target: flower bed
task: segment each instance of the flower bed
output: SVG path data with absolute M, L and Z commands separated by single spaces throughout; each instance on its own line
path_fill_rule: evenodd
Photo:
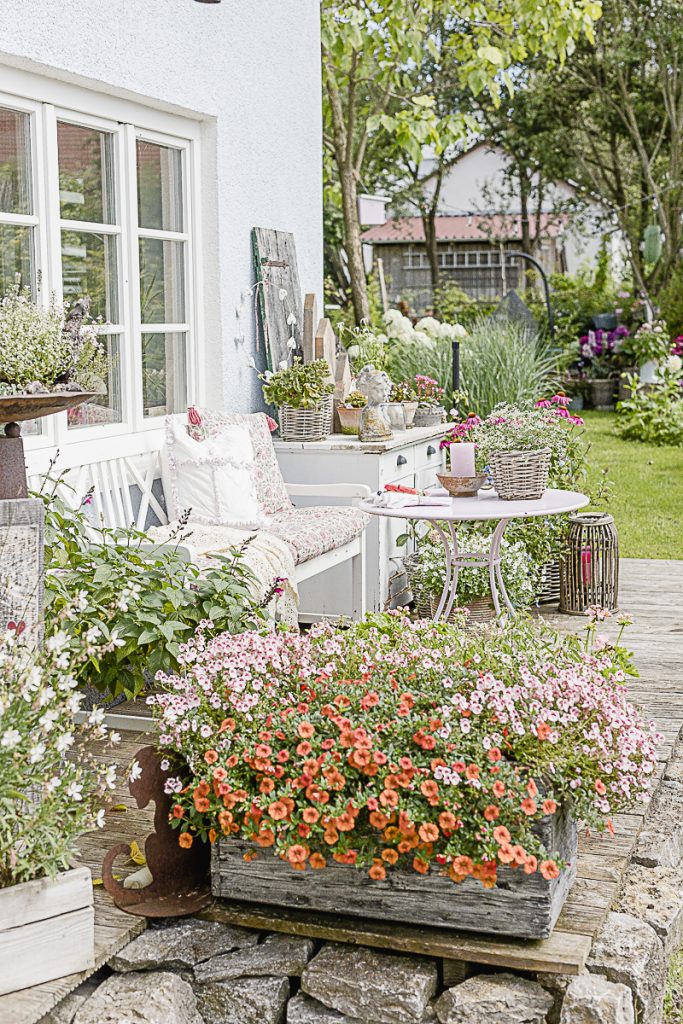
M 562 808 L 590 827 L 611 828 L 611 814 L 648 795 L 655 763 L 656 733 L 627 701 L 621 684 L 627 667 L 623 652 L 605 647 L 596 655 L 580 648 L 578 642 L 521 622 L 494 631 L 484 639 L 465 635 L 447 624 L 413 623 L 399 616 L 378 616 L 343 631 L 319 624 L 306 635 L 248 633 L 205 640 L 201 633 L 182 650 L 183 675 L 159 677 L 164 692 L 149 698 L 161 722 L 160 746 L 179 767 L 168 788 L 177 794 L 173 812 L 181 846 L 199 839 L 248 842 L 247 861 L 261 853 L 279 858 L 300 873 L 337 864 L 363 869 L 373 881 L 431 874 L 503 892 L 500 870 L 551 883 L 568 867 L 567 851 L 550 845 L 543 819 L 558 818 Z M 240 884 L 240 898 L 258 899 Z

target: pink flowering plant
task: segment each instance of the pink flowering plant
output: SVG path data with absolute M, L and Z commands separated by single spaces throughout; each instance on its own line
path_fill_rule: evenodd
M 414 387 L 416 399 L 421 407 L 439 407 L 442 403 L 445 392 L 444 388 L 440 387 L 437 380 L 423 374 L 416 374 L 414 380 Z
M 535 827 L 543 817 L 569 811 L 589 828 L 612 829 L 612 816 L 649 796 L 660 737 L 627 700 L 623 683 L 628 664 L 606 641 L 598 651 L 523 619 L 475 637 L 446 623 L 417 622 L 394 614 L 373 616 L 344 630 L 320 623 L 304 635 L 252 632 L 208 638 L 200 632 L 183 648 L 181 673 L 159 677 L 161 692 L 148 698 L 159 721 L 161 754 L 176 769 L 167 783 L 175 798 L 171 819 L 182 845 L 233 837 L 252 843 L 245 859 L 276 855 L 296 870 L 323 869 L 331 862 L 358 866 L 380 881 L 391 870 L 446 873 L 456 883 L 470 876 L 491 887 L 502 865 L 552 880 L 564 867 L 556 851 L 544 848 Z

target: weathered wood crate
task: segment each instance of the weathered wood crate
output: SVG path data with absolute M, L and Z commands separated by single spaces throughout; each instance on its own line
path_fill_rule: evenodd
M 54 880 L 44 879 L 23 883 L 0 891 L 0 995 L 17 991 L 94 967 L 94 912 L 91 874 L 88 868 L 81 867 L 58 874 Z
M 557 879 L 546 881 L 540 874 L 526 875 L 519 869 L 500 868 L 495 888 L 485 889 L 471 878 L 457 885 L 435 870 L 424 876 L 411 872 L 389 872 L 385 881 L 372 881 L 365 870 L 334 863 L 322 870 L 293 871 L 287 863 L 246 841 L 235 839 L 220 839 L 212 849 L 212 889 L 214 896 L 255 903 L 357 916 L 365 918 L 532 939 L 548 938 L 556 921 L 576 875 L 577 833 L 575 824 L 568 814 L 559 812 L 540 821 L 537 831 L 547 849 L 570 863 Z M 244 854 L 256 849 L 258 855 L 245 863 Z

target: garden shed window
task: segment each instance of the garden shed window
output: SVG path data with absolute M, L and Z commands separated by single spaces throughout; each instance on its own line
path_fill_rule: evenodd
M 33 95 L 22 97 L 0 92 L 0 296 L 5 294 L 19 281 L 39 303 L 47 304 L 52 294 L 70 304 L 86 294 L 91 298 L 91 314 L 99 320 L 98 334 L 107 356 L 107 395 L 44 423 L 43 443 L 59 443 L 131 432 L 159 426 L 159 417 L 186 408 L 196 379 L 196 270 L 193 264 L 194 251 L 197 125 L 124 101 L 120 121 L 111 114 L 112 102 L 80 90 L 77 108 L 58 107 Z M 46 100 L 50 94 L 50 83 L 44 82 Z

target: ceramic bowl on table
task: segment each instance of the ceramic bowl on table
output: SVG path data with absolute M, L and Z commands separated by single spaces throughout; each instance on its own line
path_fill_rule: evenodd
M 437 474 L 437 479 L 451 497 L 474 497 L 487 480 L 487 475 L 484 473 L 473 476 L 466 476 L 466 477 L 443 474 Z

